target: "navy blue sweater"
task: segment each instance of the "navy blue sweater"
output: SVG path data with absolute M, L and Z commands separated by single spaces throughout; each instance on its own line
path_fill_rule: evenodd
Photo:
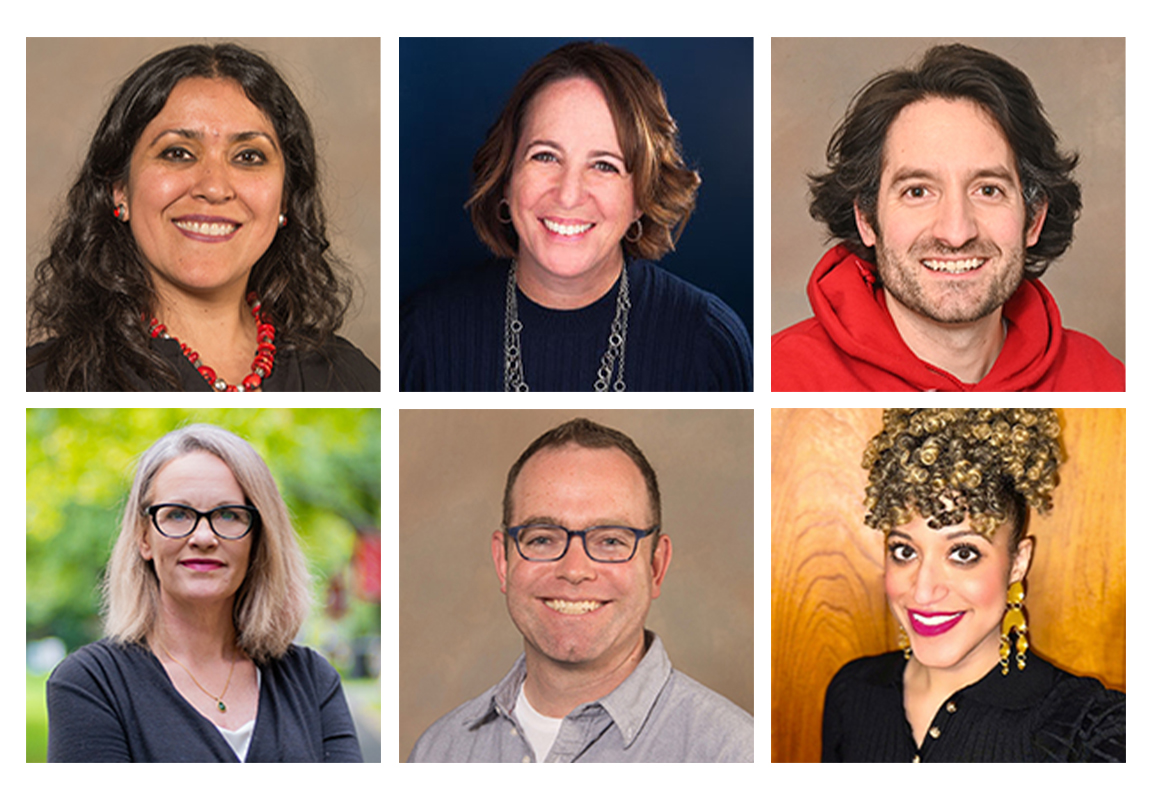
M 752 344 L 739 317 L 719 299 L 646 261 L 637 260 L 627 264 L 631 304 L 626 342 L 625 377 L 627 391 L 752 391 Z M 403 305 L 400 316 L 400 388 L 404 391 L 503 391 L 507 262 L 492 262 L 479 269 L 447 279 L 416 294 Z M 517 290 L 518 313 L 523 326 L 521 340 L 525 379 L 532 391 L 589 391 L 593 388 L 615 314 L 618 282 L 605 296 L 589 306 L 578 310 L 554 310 L 538 305 Z
M 138 645 L 118 645 L 103 639 L 77 650 L 55 669 L 46 686 L 49 721 L 48 761 L 86 762 L 237 762 L 237 757 L 215 726 L 181 696 L 152 652 Z M 292 646 L 284 656 L 261 666 L 261 686 L 256 720 L 246 762 L 361 762 L 362 756 L 337 672 L 313 650 Z

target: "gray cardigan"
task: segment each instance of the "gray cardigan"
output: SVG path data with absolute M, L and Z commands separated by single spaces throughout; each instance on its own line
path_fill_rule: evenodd
M 237 762 L 237 757 L 213 723 L 196 711 L 175 689 L 158 659 L 147 648 L 101 640 L 77 650 L 54 669 L 46 687 L 49 722 L 48 761 L 64 762 Z M 260 665 L 262 680 L 255 726 L 246 762 L 360 762 L 362 757 L 338 673 L 315 651 L 293 645 L 282 658 Z

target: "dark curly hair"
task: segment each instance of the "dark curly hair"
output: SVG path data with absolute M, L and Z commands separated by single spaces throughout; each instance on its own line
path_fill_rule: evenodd
M 1058 417 L 1053 409 L 887 409 L 884 413 L 883 430 L 868 443 L 861 465 L 870 471 L 866 494 L 866 524 L 887 533 L 895 526 L 906 524 L 917 513 L 934 529 L 956 525 L 969 517 L 972 530 L 989 537 L 997 527 L 1010 520 L 1015 525 L 1010 549 L 1015 550 L 1025 524 L 1028 506 L 1044 513 L 1050 509 L 1062 458 Z
M 701 177 L 686 166 L 682 155 L 677 125 L 669 113 L 661 83 L 635 54 L 604 43 L 575 42 L 556 49 L 530 67 L 513 89 L 510 98 L 474 158 L 472 193 L 466 204 L 478 236 L 497 256 L 511 258 L 518 253 L 518 236 L 512 225 L 502 222 L 499 211 L 511 173 L 524 118 L 535 95 L 550 83 L 573 77 L 587 77 L 601 88 L 611 113 L 627 171 L 633 175 L 634 202 L 641 211 L 642 233 L 635 243 L 625 238 L 621 243 L 628 256 L 655 260 L 672 250 L 693 211 Z
M 1028 76 L 996 54 L 957 44 L 932 47 L 915 68 L 889 71 L 872 79 L 856 94 L 827 147 L 828 173 L 808 176 L 812 198 L 809 209 L 811 216 L 827 226 L 832 238 L 842 239 L 857 255 L 873 263 L 875 259 L 874 247 L 867 247 L 860 237 L 854 212 L 855 202 L 876 231 L 876 204 L 882 171 L 885 139 L 890 126 L 905 106 L 932 97 L 973 100 L 995 120 L 1013 151 L 1027 212 L 1027 227 L 1045 202 L 1048 210 L 1038 241 L 1026 251 L 1025 276 L 1037 279 L 1069 247 L 1081 206 L 1080 186 L 1070 175 L 1078 163 L 1078 155 L 1060 153 L 1057 139 Z
M 127 182 L 132 152 L 148 123 L 162 110 L 172 89 L 183 79 L 194 77 L 233 79 L 273 124 L 285 157 L 284 195 L 289 226 L 279 229 L 271 245 L 252 268 L 246 289 L 257 293 L 263 308 L 277 326 L 277 346 L 317 351 L 341 325 L 350 300 L 350 287 L 343 266 L 329 252 L 324 211 L 320 195 L 315 143 L 309 119 L 285 81 L 266 59 L 235 44 L 183 46 L 158 54 L 136 69 L 119 87 L 92 140 L 87 155 L 55 227 L 49 255 L 38 263 L 29 300 L 29 340 L 54 337 L 34 358 L 36 364 L 47 362 L 45 382 L 48 390 L 133 390 L 133 375 L 156 389 L 181 389 L 175 369 L 149 348 L 149 328 L 140 315 L 154 307 L 155 295 L 145 262 L 129 228 L 113 218 L 113 186 Z

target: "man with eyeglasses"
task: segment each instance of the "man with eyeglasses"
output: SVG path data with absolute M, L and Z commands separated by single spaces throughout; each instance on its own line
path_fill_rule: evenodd
M 524 653 L 501 683 L 435 722 L 416 743 L 409 760 L 437 762 L 486 762 L 753 761 L 753 718 L 733 703 L 672 668 L 659 637 L 643 627 L 652 600 L 658 597 L 672 557 L 671 539 L 661 532 L 661 507 L 656 474 L 634 442 L 623 433 L 584 419 L 575 419 L 545 433 L 527 448 L 510 470 L 504 495 L 503 526 L 491 536 L 492 557 L 512 620 L 524 638 Z

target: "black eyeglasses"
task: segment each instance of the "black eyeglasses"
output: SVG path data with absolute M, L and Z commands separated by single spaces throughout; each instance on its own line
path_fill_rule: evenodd
M 210 527 L 214 534 L 221 538 L 230 540 L 241 539 L 252 530 L 259 518 L 257 509 L 248 505 L 226 505 L 202 512 L 192 507 L 180 504 L 158 504 L 149 507 L 146 511 L 159 533 L 168 538 L 185 538 L 195 530 L 201 518 L 207 518 Z
M 620 563 L 630 561 L 635 554 L 640 540 L 659 531 L 659 525 L 646 530 L 620 526 L 597 526 L 582 530 L 571 530 L 561 526 L 549 524 L 532 524 L 508 528 L 506 534 L 515 541 L 518 552 L 525 560 L 541 562 L 561 560 L 567 554 L 572 536 L 582 538 L 585 552 L 591 560 L 606 563 Z

